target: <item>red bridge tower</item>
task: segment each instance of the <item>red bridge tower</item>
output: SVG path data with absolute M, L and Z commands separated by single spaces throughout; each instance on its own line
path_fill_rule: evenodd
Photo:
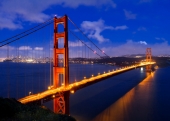
M 146 51 L 146 62 L 151 62 L 152 61 L 152 57 L 151 48 L 147 48 Z M 147 72 L 151 72 L 151 65 L 147 65 L 149 66 L 146 66 L 146 70 Z
M 68 47 L 68 19 L 66 15 L 64 17 L 60 18 L 54 17 L 54 44 L 53 67 L 53 84 L 54 88 L 56 88 L 60 86 L 59 84 L 61 83 L 59 79 L 60 76 L 64 77 L 63 78 L 63 86 L 66 87 L 68 86 L 69 82 L 69 70 Z M 65 92 L 58 97 L 54 99 L 54 111 L 57 113 L 69 114 L 69 92 Z M 58 26 L 59 24 L 63 24 L 64 26 L 64 32 L 59 33 L 58 30 Z M 61 40 L 65 41 L 62 43 L 64 43 L 63 48 L 59 48 L 59 38 L 64 38 Z M 63 55 L 63 66 L 59 66 L 59 56 Z

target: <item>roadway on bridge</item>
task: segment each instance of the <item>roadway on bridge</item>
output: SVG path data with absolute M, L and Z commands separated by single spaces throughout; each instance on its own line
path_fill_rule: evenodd
M 92 82 L 93 82 L 104 79 L 108 77 L 109 77 L 125 72 L 139 67 L 155 64 L 155 62 L 142 62 L 144 63 L 139 63 L 141 64 L 126 67 L 117 69 L 117 70 L 110 71 L 106 73 L 105 72 L 102 74 L 99 73 L 97 76 L 92 75 L 92 77 L 90 78 L 86 78 L 88 79 L 84 78 L 83 80 L 73 83 L 70 84 L 66 87 L 62 86 L 55 89 L 50 89 L 43 92 L 37 94 L 33 94 L 20 99 L 17 101 L 21 101 L 20 102 L 25 104 L 26 103 L 32 102 L 34 101 L 43 99 L 51 95 L 55 95 L 57 93 L 69 91 L 74 91 L 74 89 L 80 86 L 86 85 L 87 83 Z

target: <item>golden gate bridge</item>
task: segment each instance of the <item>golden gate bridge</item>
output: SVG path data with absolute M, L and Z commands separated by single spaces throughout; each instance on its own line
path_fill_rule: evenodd
M 87 74 L 89 76 L 85 76 L 87 71 L 82 68 L 81 69 L 83 72 L 84 76 L 80 78 L 76 77 L 78 81 L 71 80 L 70 76 L 73 76 L 70 71 L 70 62 L 71 60 L 76 63 L 93 63 L 93 60 L 96 60 L 100 58 L 110 57 L 90 39 L 84 33 L 72 20 L 66 15 L 58 19 L 56 16 L 52 19 L 50 19 L 28 30 L 7 39 L 0 42 L 0 46 L 1 56 L 5 56 L 6 60 L 3 61 L 8 62 L 16 62 L 16 64 L 12 66 L 8 63 L 5 63 L 3 67 L 6 71 L 6 76 L 1 79 L 7 82 L 6 88 L 8 97 L 10 97 L 10 89 L 14 88 L 13 91 L 17 92 L 16 97 L 22 104 L 31 103 L 35 102 L 42 103 L 47 101 L 52 98 L 54 98 L 54 110 L 58 113 L 69 114 L 69 95 L 75 91 L 86 86 L 90 85 L 94 83 L 108 78 L 131 70 L 140 67 L 146 66 L 146 69 L 150 71 L 152 65 L 156 63 L 152 61 L 151 47 L 146 49 L 146 61 L 140 63 L 127 66 L 120 68 L 110 70 L 107 72 L 100 72 L 95 75 L 93 74 Z M 36 73 L 32 70 L 30 65 L 23 66 L 17 63 L 24 63 L 22 62 L 41 63 L 48 63 L 48 65 L 42 65 L 41 67 L 35 68 L 36 65 L 33 65 L 35 69 L 37 69 Z M 48 76 L 39 74 L 38 71 L 43 71 L 43 67 L 44 68 L 49 68 Z M 76 28 L 76 31 L 69 29 L 68 21 Z M 24 83 L 19 87 L 19 75 L 23 79 Z M 34 91 L 27 93 L 28 89 L 33 90 L 34 84 L 37 91 Z M 44 89 L 40 90 L 42 83 L 45 78 L 45 82 L 43 85 Z M 74 42 L 69 41 L 69 38 L 78 40 Z M 26 92 L 21 97 L 17 96 L 22 92 Z M 16 85 L 11 85 L 13 80 Z M 22 66 L 22 70 L 18 69 Z M 79 39 L 83 36 L 83 39 Z M 47 73 L 45 69 L 44 69 L 45 73 Z M 32 80 L 37 80 L 36 82 Z M 29 73 L 30 75 L 26 74 Z M 70 35 L 67 34 L 70 33 Z M 14 70 L 14 72 L 11 71 Z

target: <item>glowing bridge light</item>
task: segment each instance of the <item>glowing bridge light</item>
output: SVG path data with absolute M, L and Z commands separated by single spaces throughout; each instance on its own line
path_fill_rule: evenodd
M 29 92 L 29 95 L 33 94 L 31 93 L 33 92 Z
M 104 53 L 104 51 L 101 52 Z
M 100 75 L 100 73 L 97 74 Z
M 73 90 L 70 91 L 73 95 L 75 91 Z
M 94 51 L 94 54 L 96 54 L 96 51 Z
M 68 87 L 64 88 L 66 87 L 62 86 L 53 90 L 54 87 L 52 86 L 47 86 L 52 89 L 51 90 L 47 90 L 44 92 L 36 94 L 35 94 L 30 93 L 32 92 L 28 93 L 32 95 L 27 95 L 27 97 L 20 99 L 19 100 L 20 102 L 25 103 L 33 101 L 38 99 L 42 99 L 45 97 L 43 96 L 51 95 L 51 97 L 55 97 L 54 96 L 56 97 L 55 93 L 58 92 L 70 91 L 70 93 L 75 93 L 75 90 L 71 87 L 74 86 L 72 87 L 77 86 L 77 88 L 80 84 L 80 86 L 87 83 L 87 82 L 96 81 L 98 79 L 109 76 L 111 74 L 113 74 L 114 76 L 115 73 L 124 72 L 124 71 L 129 69 L 130 70 L 131 68 L 140 67 L 141 72 L 143 69 L 144 71 L 144 67 L 141 66 L 145 65 L 149 65 L 150 64 L 146 62 L 144 63 L 142 64 L 144 65 L 138 65 L 140 64 L 137 65 L 122 67 L 121 71 L 120 69 L 119 71 L 120 67 L 119 68 L 115 68 L 113 71 L 115 72 L 111 73 L 107 73 L 105 70 L 104 73 L 105 74 L 98 73 L 98 76 L 94 76 L 93 78 L 93 74 L 91 78 L 84 80 L 83 80 L 76 82 L 73 83 L 68 85 Z M 152 64 L 156 63 L 154 62 L 150 63 Z M 153 74 L 151 73 L 154 77 L 154 72 Z M 108 71 L 110 71 L 109 69 Z
M 92 77 L 94 76 L 93 74 Z
M 86 77 L 83 78 L 86 79 Z
M 48 86 L 48 89 L 51 89 L 51 86 Z

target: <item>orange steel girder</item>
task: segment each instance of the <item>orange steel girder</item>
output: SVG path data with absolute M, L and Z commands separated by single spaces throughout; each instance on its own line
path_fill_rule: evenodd
M 53 99 L 53 108 L 55 113 L 65 114 L 69 115 L 69 100 L 70 92 L 68 91 L 69 92 L 64 92 L 63 95 L 58 96 L 58 97 Z
M 65 112 L 65 103 L 64 98 L 65 97 L 61 96 L 54 99 L 54 111 L 55 113 L 59 113 L 64 114 Z
M 152 57 L 151 59 L 152 56 L 151 52 L 151 48 L 147 48 L 146 51 L 146 62 L 151 62 L 152 60 L 151 61 Z
M 151 48 L 147 48 L 146 51 L 146 62 L 151 62 L 152 60 Z M 151 65 L 147 65 L 146 67 L 146 71 L 149 72 L 151 72 Z
M 151 67 L 153 67 L 151 65 L 147 65 L 146 68 L 146 72 L 151 72 L 152 71 Z
M 59 86 L 59 74 L 63 74 L 64 80 L 64 86 L 67 87 L 69 83 L 69 70 L 68 47 L 68 18 L 65 14 L 65 16 L 61 18 L 54 17 L 54 44 L 53 67 L 53 84 L 54 88 L 60 87 Z M 69 94 L 64 94 L 64 95 L 59 97 L 55 99 L 54 100 L 54 111 L 57 113 L 69 114 Z M 63 67 L 59 67 L 59 54 L 63 55 L 64 57 Z M 63 38 L 64 42 L 64 48 L 59 48 L 59 44 L 58 40 L 59 38 Z M 64 26 L 64 32 L 60 33 L 58 31 L 58 26 L 59 24 L 63 24 Z M 68 96 L 65 96 L 66 95 Z

